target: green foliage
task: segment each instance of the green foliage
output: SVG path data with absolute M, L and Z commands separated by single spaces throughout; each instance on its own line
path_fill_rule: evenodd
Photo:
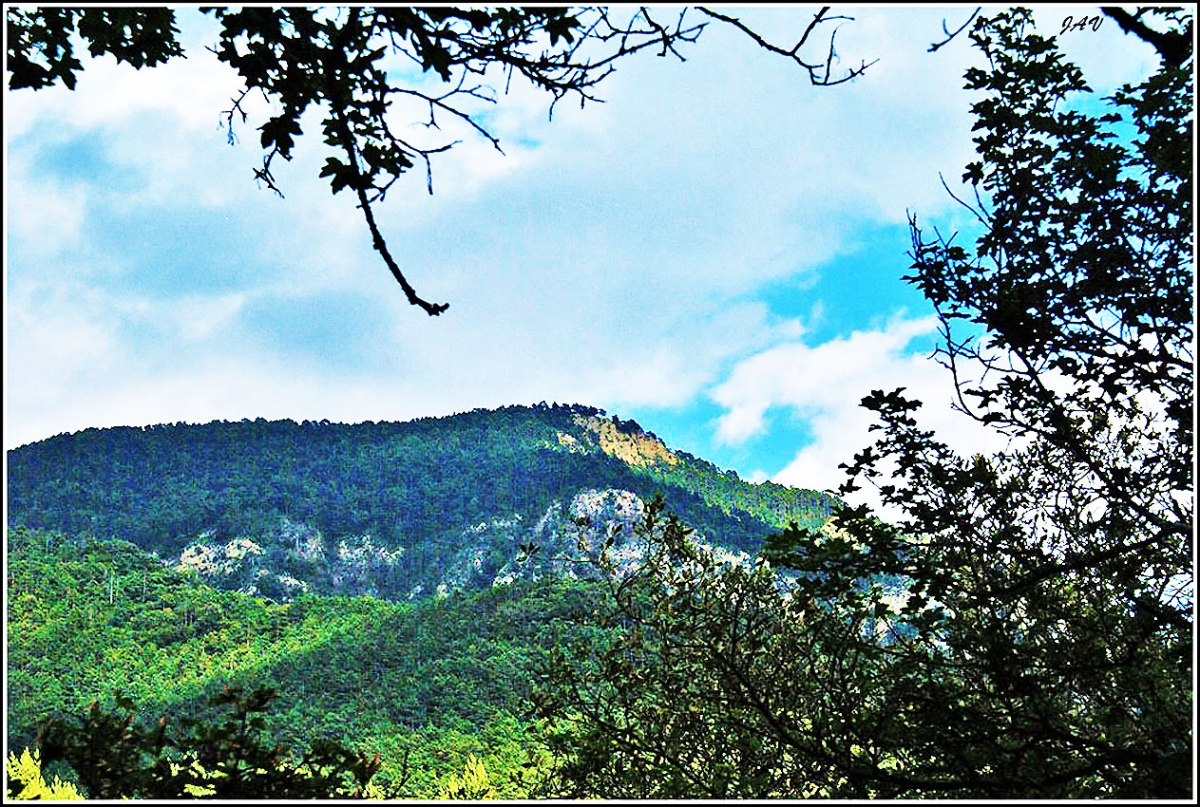
M 84 798 L 72 784 L 63 781 L 56 775 L 49 783 L 44 779 L 39 751 L 25 748 L 19 756 L 10 750 L 6 765 L 7 783 L 6 800 L 42 800 L 65 801 L 83 800 Z
M 491 784 L 487 770 L 484 766 L 474 755 L 470 755 L 462 772 L 451 775 L 439 784 L 437 797 L 441 799 L 454 800 L 473 800 L 494 799 L 498 796 Z
M 135 705 L 125 697 L 117 697 L 118 712 L 105 712 L 94 702 L 85 718 L 77 721 L 49 720 L 40 727 L 40 746 L 47 763 L 61 759 L 70 765 L 90 799 L 138 798 L 173 799 L 189 797 L 262 798 L 363 797 L 380 763 L 379 755 L 368 757 L 328 740 L 314 740 L 310 749 L 298 755 L 262 736 L 266 723 L 262 715 L 277 694 L 267 687 L 248 692 L 231 687 L 211 700 L 211 705 L 230 709 L 221 722 L 185 720 L 180 731 L 168 733 L 166 718 L 160 718 L 154 729 L 145 729 L 135 721 Z
M 636 466 L 604 452 L 577 421 L 603 414 L 593 408 L 542 404 L 400 423 L 331 424 L 256 421 L 92 430 L 53 438 L 9 452 L 9 524 L 125 540 L 170 558 L 200 539 L 214 547 L 245 537 L 263 551 L 233 574 L 209 578 L 224 587 L 257 590 L 285 600 L 296 590 L 273 584 L 285 574 L 308 584 L 312 593 L 372 594 L 402 600 L 415 591 L 434 592 L 452 558 L 471 537 L 463 531 L 478 524 L 517 517 L 532 526 L 555 501 L 567 501 L 581 489 L 627 489 L 647 500 L 660 490 L 691 525 L 726 545 L 754 552 L 766 534 L 791 520 L 820 522 L 832 504 L 823 494 L 749 484 L 685 454 L 673 465 Z M 564 451 L 559 435 L 573 436 L 586 451 Z M 629 436 L 644 436 L 639 426 L 627 421 L 619 426 Z M 313 550 L 306 543 L 319 531 L 327 546 Z M 344 540 L 348 552 L 336 552 Z M 259 579 L 259 568 L 272 574 Z
M 517 764 L 500 762 L 491 763 L 499 766 L 498 770 L 471 752 L 460 769 L 438 779 L 433 798 L 440 800 L 508 800 L 533 798 L 545 785 L 554 761 L 548 751 L 543 750 L 538 753 L 527 753 L 524 759 Z
M 823 789 L 821 763 L 785 742 L 777 721 L 788 721 L 784 734 L 821 716 L 823 690 L 844 660 L 805 624 L 806 604 L 778 593 L 779 580 L 766 565 L 723 565 L 691 542 L 690 531 L 673 516 L 665 515 L 661 500 L 652 504 L 637 531 L 649 550 L 642 564 L 626 576 L 609 564 L 607 608 L 601 620 L 606 634 L 568 646 L 549 663 L 533 699 L 540 717 L 550 721 L 551 743 L 560 758 L 547 789 L 570 797 L 643 798 L 794 798 L 851 794 Z M 772 697 L 787 692 L 787 702 L 761 703 L 763 682 L 772 682 Z M 842 691 L 847 706 L 857 693 Z
M 118 542 L 78 541 L 57 534 L 18 529 L 8 532 L 8 727 L 10 740 L 31 742 L 34 723 L 48 714 L 80 712 L 95 697 L 109 705 L 119 689 L 141 703 L 156 701 L 160 705 L 203 698 L 211 688 L 237 674 L 269 665 L 339 634 L 360 629 L 365 620 L 397 606 L 363 598 L 275 605 L 258 598 L 217 591 L 169 569 L 136 547 Z
M 923 538 L 916 580 L 924 595 L 947 608 L 944 640 L 959 659 L 957 682 L 942 695 L 955 711 L 927 718 L 1009 726 L 997 771 L 1030 792 L 1186 797 L 1191 787 L 1178 762 L 1191 756 L 1192 553 L 1194 485 L 1194 279 L 1192 213 L 1193 71 L 1167 62 L 1144 83 L 1119 89 L 1098 118 L 1071 110 L 1070 93 L 1087 89 L 1082 76 L 1049 42 L 1030 33 L 1028 12 L 1016 10 L 979 25 L 971 37 L 988 57 L 993 70 L 968 72 L 968 88 L 988 92 L 975 106 L 978 159 L 964 176 L 985 194 L 977 213 L 986 229 L 971 256 L 940 237 L 927 242 L 914 222 L 913 279 L 936 305 L 944 327 L 943 361 L 956 369 L 957 389 L 965 411 L 1020 441 L 996 457 L 959 458 L 916 426 L 914 403 L 880 396 L 864 402 L 883 422 L 878 454 L 901 470 L 880 492 L 908 515 L 899 527 Z M 994 732 L 981 732 L 958 743 L 982 755 Z M 986 328 L 987 339 L 979 342 L 960 336 L 961 321 Z M 1177 34 L 1190 26 L 1190 18 L 1170 12 L 1164 19 Z M 858 461 L 851 474 L 871 479 L 876 463 Z M 990 697 L 962 700 L 983 687 Z M 966 368 L 985 370 L 975 381 Z
M 71 761 L 87 794 L 361 793 L 370 772 L 386 795 L 761 798 L 1187 798 L 1191 794 L 1193 449 L 1192 72 L 1170 62 L 1144 83 L 1119 90 L 1099 117 L 1071 108 L 1084 77 L 1014 9 L 979 21 L 971 35 L 991 67 L 970 72 L 979 157 L 963 175 L 975 188 L 981 233 L 972 250 L 913 226 L 913 280 L 937 308 L 962 409 L 1015 439 L 1008 452 L 961 458 L 918 425 L 919 404 L 897 391 L 875 391 L 862 402 L 879 416 L 879 440 L 850 461 L 846 492 L 870 483 L 903 515 L 894 525 L 832 500 L 747 485 L 691 457 L 669 464 L 625 462 L 580 429 L 597 410 L 542 406 L 405 424 L 252 423 L 103 430 L 66 435 L 9 453 L 9 509 L 12 522 L 122 538 L 172 555 L 210 529 L 216 541 L 253 537 L 289 572 L 321 567 L 300 540 L 317 528 L 361 555 L 404 547 L 407 566 L 369 585 L 396 596 L 436 580 L 467 527 L 504 515 L 534 516 L 584 487 L 666 492 L 679 517 L 654 502 L 635 534 L 648 552 L 633 568 L 600 551 L 600 585 L 546 580 L 406 606 L 369 598 L 302 596 L 285 605 L 205 586 L 128 544 L 12 528 L 8 539 L 9 745 L 30 744 L 36 723 L 95 704 L 82 723 L 49 722 L 42 753 Z M 727 546 L 747 546 L 790 521 L 751 565 L 723 563 L 694 543 L 687 523 Z M 179 720 L 180 733 L 138 726 L 123 692 Z M 287 111 L 263 132 L 264 147 L 285 154 L 297 136 Z M 244 687 L 264 681 L 284 693 L 272 715 Z M 226 16 L 248 35 L 276 12 L 254 10 Z M 212 696 L 233 712 L 216 725 L 199 717 Z M 362 148 L 381 179 L 404 166 Z M 26 788 L 36 786 L 34 757 L 12 759 Z M 363 192 L 362 176 L 333 165 L 330 179 Z M 296 757 L 263 740 L 268 733 L 311 750 Z M 60 49 L 43 80 L 72 72 Z M 517 536 L 522 563 L 534 563 L 539 547 Z M 620 436 L 645 439 L 637 424 L 613 422 Z M 1181 34 L 1191 22 L 1178 12 L 1161 16 Z M 430 44 L 426 69 L 449 68 Z M 572 27 L 546 32 L 569 44 Z
M 207 718 L 206 702 L 226 691 L 269 685 L 281 694 L 263 714 L 264 730 L 289 747 L 318 747 L 327 738 L 382 757 L 372 787 L 407 798 L 433 798 L 442 779 L 460 771 L 472 753 L 487 767 L 493 788 L 507 799 L 526 795 L 544 758 L 538 734 L 524 717 L 523 699 L 529 691 L 534 667 L 551 647 L 566 641 L 590 619 L 593 598 L 587 586 L 566 581 L 519 582 L 477 594 L 401 605 L 366 597 L 303 596 L 288 604 L 273 604 L 252 596 L 215 590 L 190 575 L 174 572 L 131 544 L 86 540 L 17 528 L 9 532 L 8 693 L 7 729 L 10 747 L 33 744 L 38 724 L 56 716 L 89 713 L 94 700 L 101 715 L 124 714 L 117 701 L 121 696 L 177 723 Z M 133 753 L 127 767 L 145 766 L 147 757 Z
M 918 425 L 919 404 L 897 391 L 874 391 L 862 404 L 879 416 L 879 439 L 849 462 L 845 493 L 870 483 L 902 517 L 883 523 L 865 507 L 842 507 L 821 530 L 793 526 L 770 539 L 756 566 L 725 568 L 692 546 L 679 522 L 648 520 L 642 533 L 654 548 L 632 574 L 609 569 L 607 640 L 574 648 L 551 665 L 534 701 L 556 728 L 557 786 L 574 795 L 617 797 L 1030 798 L 1188 798 L 1192 793 L 1193 397 L 1192 68 L 1167 62 L 1143 84 L 1121 88 L 1098 117 L 1072 109 L 1073 96 L 1087 86 L 1051 41 L 1031 33 L 1029 11 L 1016 9 L 978 20 L 970 36 L 990 65 L 967 73 L 967 87 L 985 94 L 975 105 L 978 155 L 963 177 L 979 190 L 975 211 L 982 228 L 973 251 L 954 244 L 955 235 L 927 240 L 913 221 L 913 280 L 936 307 L 945 330 L 941 359 L 951 367 L 962 410 L 1015 439 L 996 456 L 960 457 Z M 1161 13 L 1174 35 L 1191 29 L 1190 14 Z
M 839 503 L 836 497 L 817 491 L 792 488 L 772 482 L 752 483 L 740 479 L 735 472 L 723 471 L 705 460 L 680 452 L 681 462 L 674 464 L 657 464 L 644 469 L 645 475 L 661 485 L 658 491 L 665 496 L 669 495 L 672 506 L 690 525 L 726 546 L 754 551 L 761 547 L 758 540 L 745 540 L 743 530 L 731 529 L 732 525 L 715 520 L 693 505 L 684 509 L 690 503 L 680 492 L 695 494 L 707 505 L 720 511 L 726 516 L 741 522 L 758 522 L 774 528 L 787 527 L 791 522 L 818 529 Z

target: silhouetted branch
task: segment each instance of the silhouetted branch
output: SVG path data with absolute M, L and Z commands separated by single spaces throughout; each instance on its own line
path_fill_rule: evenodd
M 830 35 L 830 44 L 824 63 L 810 63 L 801 58 L 800 51 L 812 33 L 823 23 L 839 20 L 852 20 L 854 18 L 840 15 L 826 16 L 830 7 L 823 7 L 814 16 L 795 45 L 787 49 L 769 42 L 738 19 L 712 10 L 705 7 L 698 7 L 701 12 L 713 18 L 731 25 L 749 36 L 754 42 L 767 51 L 790 58 L 798 65 L 808 72 L 811 83 L 816 86 L 834 86 L 852 80 L 863 73 L 879 60 L 874 60 L 870 63 L 862 62 L 859 67 L 850 69 L 846 76 L 831 81 L 832 63 L 836 55 L 834 44 L 837 28 Z
M 976 7 L 966 22 L 952 33 L 948 29 L 944 19 L 942 25 L 946 38 L 939 42 L 934 43 L 928 48 L 928 52 L 935 52 L 950 42 L 969 26 L 978 15 L 983 7 Z
M 1140 19 L 1147 9 L 1139 9 L 1136 14 L 1132 14 L 1118 7 L 1101 7 L 1101 11 L 1116 21 L 1125 32 L 1132 34 L 1153 46 L 1167 64 L 1173 67 L 1180 67 L 1192 54 L 1191 25 L 1188 26 L 1188 33 L 1155 31 Z

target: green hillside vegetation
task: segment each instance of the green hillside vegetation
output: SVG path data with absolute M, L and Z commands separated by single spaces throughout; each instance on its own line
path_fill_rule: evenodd
M 40 720 L 84 715 L 93 701 L 110 710 L 124 697 L 136 704 L 144 720 L 210 717 L 209 699 L 227 687 L 271 686 L 282 693 L 267 717 L 267 731 L 285 745 L 300 746 L 321 738 L 342 742 L 365 753 L 381 753 L 383 764 L 374 783 L 399 796 L 433 796 L 475 758 L 488 771 L 494 792 L 514 796 L 538 747 L 521 707 L 546 650 L 568 640 L 588 618 L 593 597 L 586 585 L 556 580 L 500 587 L 477 594 L 400 604 L 369 597 L 302 596 L 287 604 L 212 588 L 192 574 L 176 572 L 134 545 L 17 528 L 9 531 L 8 738 L 11 749 L 33 748 Z
M 823 494 L 747 482 L 696 457 L 672 450 L 638 425 L 589 407 L 538 405 L 399 423 L 251 422 L 97 429 L 56 437 L 9 452 L 8 738 L 12 749 L 33 748 L 44 721 L 80 719 L 93 707 L 118 716 L 131 703 L 144 721 L 216 720 L 211 703 L 225 692 L 269 687 L 280 694 L 263 717 L 266 734 L 291 748 L 329 740 L 382 758 L 372 785 L 392 795 L 520 797 L 540 778 L 548 757 L 528 700 L 551 649 L 596 639 L 600 579 L 581 558 L 633 533 L 648 501 L 661 491 L 686 521 L 726 552 L 755 552 L 770 532 L 787 523 L 820 524 L 837 502 Z M 166 794 L 180 783 L 170 779 L 143 792 Z
M 828 516 L 837 500 L 822 493 L 749 483 L 685 453 L 675 453 L 637 425 L 588 407 L 543 404 L 399 423 L 251 422 L 96 429 L 56 437 L 9 452 L 9 524 L 126 541 L 169 558 L 210 566 L 230 555 L 253 556 L 222 570 L 212 582 L 285 600 L 301 593 L 373 594 L 395 600 L 435 592 L 454 554 L 474 540 L 465 532 L 481 524 L 504 522 L 514 525 L 508 536 L 508 554 L 529 537 L 524 532 L 552 507 L 587 489 L 627 489 L 647 501 L 660 492 L 689 524 L 725 547 L 756 552 L 769 532 L 793 522 L 816 527 Z
M 669 799 L 1195 800 L 1193 14 L 1177 10 L 1105 13 L 1158 50 L 1164 62 L 1142 85 L 1122 87 L 1096 118 L 1070 106 L 1088 86 L 1051 40 L 1032 33 L 1032 11 L 1012 8 L 977 20 L 967 35 L 991 67 L 968 69 L 979 159 L 965 166 L 985 230 L 973 248 L 911 222 L 913 281 L 937 309 L 960 403 L 1011 441 L 995 455 L 960 455 L 926 429 L 905 389 L 871 391 L 861 402 L 874 416 L 875 441 L 846 464 L 845 494 L 872 484 L 893 518 L 816 493 L 749 484 L 593 408 L 538 405 L 399 424 L 236 423 L 84 431 L 10 451 L 7 580 L 8 797 L 310 796 Z M 987 331 L 964 340 L 960 324 Z

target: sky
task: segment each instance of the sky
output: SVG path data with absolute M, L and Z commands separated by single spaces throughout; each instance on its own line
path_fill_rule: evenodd
M 929 358 L 937 337 L 932 308 L 900 278 L 908 271 L 909 213 L 944 232 L 970 228 L 970 217 L 949 195 L 974 153 L 963 71 L 978 59 L 964 35 L 932 54 L 927 47 L 966 20 L 972 7 L 888 7 L 844 8 L 836 42 L 842 69 L 877 59 L 861 78 L 838 87 L 812 87 L 799 69 L 718 23 L 682 51 L 686 62 L 645 53 L 629 58 L 598 88 L 603 104 L 560 103 L 549 117 L 549 98 L 517 83 L 479 118 L 500 140 L 504 155 L 467 130 L 444 129 L 462 143 L 434 160 L 432 197 L 420 172 L 401 181 L 374 211 L 390 248 L 422 297 L 451 307 L 436 319 L 409 305 L 372 247 L 366 226 L 347 194 L 332 196 L 318 172 L 329 152 L 311 115 L 291 163 L 275 163 L 283 200 L 255 184 L 252 172 L 262 161 L 254 118 L 230 145 L 219 116 L 240 87 L 235 73 L 206 51 L 218 27 L 194 8 L 177 12 L 186 58 L 141 71 L 78 51 L 86 65 L 76 88 L 5 91 L 4 440 L 6 449 L 89 427 L 259 418 L 351 422 L 397 420 L 541 401 L 592 405 L 637 422 L 669 443 L 749 478 L 818 489 L 835 489 L 843 477 L 837 466 L 870 443 L 869 417 L 857 404 L 871 390 L 904 386 L 924 403 L 920 421 L 960 450 L 993 450 L 1001 444 L 952 411 L 949 374 Z M 1058 38 L 1100 96 L 1155 69 L 1154 52 L 1109 21 Z M 775 42 L 794 41 L 813 12 L 802 6 L 732 10 Z M 1060 35 L 1064 20 L 1098 14 L 1097 7 L 1040 5 L 1035 14 L 1042 35 Z

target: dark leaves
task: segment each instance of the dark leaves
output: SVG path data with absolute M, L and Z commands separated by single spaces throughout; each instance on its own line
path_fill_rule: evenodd
M 957 407 L 1012 440 L 1004 451 L 962 457 L 917 424 L 918 403 L 898 391 L 872 390 L 861 404 L 877 415 L 876 441 L 846 464 L 845 493 L 871 484 L 896 516 L 887 524 L 863 507 L 842 507 L 820 530 L 793 525 L 765 542 L 763 566 L 723 568 L 649 528 L 653 560 L 615 587 L 612 643 L 563 662 L 549 677 L 559 685 L 543 713 L 570 726 L 561 773 L 584 795 L 727 797 L 1153 798 L 1191 792 L 1182 754 L 1192 746 L 1191 639 L 1192 445 L 1192 254 L 1190 180 L 1179 159 L 1190 148 L 1191 82 L 1169 68 L 1109 104 L 1133 109 L 1140 142 L 1104 129 L 1124 119 L 1113 113 L 1095 118 L 1065 109 L 1069 95 L 1089 89 L 1051 41 L 1031 33 L 1028 12 L 1017 8 L 980 21 L 971 35 L 990 65 L 967 73 L 968 87 L 988 93 L 975 107 L 978 158 L 963 175 L 976 195 L 970 208 L 983 228 L 973 251 L 921 233 L 913 219 L 913 281 L 939 311 L 943 341 L 937 356 L 949 368 Z
M 301 134 L 301 128 L 296 117 L 285 115 L 281 115 L 272 118 L 260 128 L 261 132 L 261 144 L 264 149 L 273 149 L 286 159 L 291 159 L 291 150 L 294 144 L 294 137 Z
M 13 7 L 7 9 L 7 51 L 10 89 L 47 87 L 60 81 L 71 90 L 76 84 L 75 73 L 83 68 L 73 53 L 70 36 L 75 30 L 85 40 L 92 55 L 110 54 L 136 68 L 157 65 L 184 53 L 176 39 L 178 32 L 174 25 L 174 11 L 163 8 L 41 8 L 30 11 Z
M 49 720 L 39 730 L 44 762 L 65 761 L 74 769 L 89 798 L 117 799 L 122 798 L 178 799 L 204 796 L 225 799 L 270 798 L 312 798 L 362 796 L 370 780 L 380 768 L 381 758 L 350 751 L 335 741 L 317 738 L 306 752 L 296 756 L 283 746 L 263 741 L 266 722 L 263 716 L 277 696 L 276 690 L 263 686 L 248 692 L 240 687 L 227 687 L 209 700 L 212 706 L 229 710 L 215 723 L 185 717 L 180 732 L 167 736 L 165 720 L 160 719 L 153 730 L 145 730 L 135 721 L 135 706 L 128 698 L 117 696 L 118 713 L 105 712 L 96 702 L 82 721 Z

